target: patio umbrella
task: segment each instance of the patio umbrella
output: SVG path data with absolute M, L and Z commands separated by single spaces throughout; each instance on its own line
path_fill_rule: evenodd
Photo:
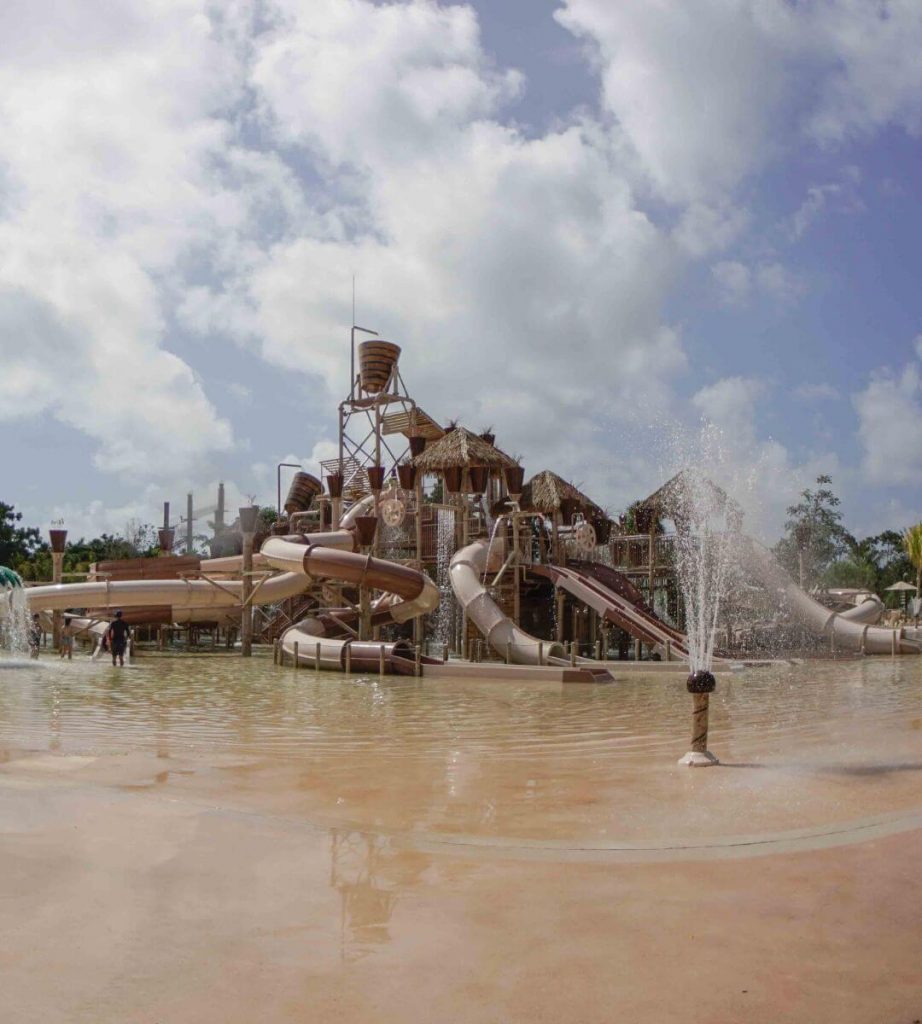
M 885 589 L 888 591 L 901 592 L 905 594 L 916 591 L 916 586 L 904 581 L 899 581 Z M 906 596 L 903 599 L 903 607 L 906 608 Z

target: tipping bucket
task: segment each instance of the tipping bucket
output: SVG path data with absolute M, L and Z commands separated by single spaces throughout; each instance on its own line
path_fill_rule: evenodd
M 371 394 L 377 394 L 386 388 L 401 351 L 401 347 L 388 341 L 375 340 L 362 342 L 359 346 L 360 380 L 362 390 Z
M 470 466 L 468 472 L 472 493 L 482 494 L 486 490 L 489 474 L 489 468 L 480 466 Z
M 456 494 L 461 491 L 462 483 L 463 468 L 459 466 L 452 466 L 442 468 L 442 473 L 445 485 L 445 489 L 451 494 Z
M 322 488 L 319 480 L 310 473 L 298 472 L 293 479 L 284 504 L 285 511 L 290 515 L 297 512 L 308 511 L 315 497 L 320 493 Z

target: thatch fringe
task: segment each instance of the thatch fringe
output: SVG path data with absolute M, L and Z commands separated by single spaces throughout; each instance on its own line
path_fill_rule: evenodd
M 517 464 L 511 457 L 464 427 L 456 426 L 437 441 L 429 444 L 424 451 L 413 460 L 413 464 L 422 472 L 433 473 L 445 468 L 479 466 L 496 470 Z
M 584 493 L 552 471 L 544 470 L 531 478 L 525 485 L 520 504 L 523 509 L 529 509 L 548 515 L 561 511 L 561 503 L 565 501 L 574 502 L 577 508 L 589 516 L 604 516 L 603 510 Z

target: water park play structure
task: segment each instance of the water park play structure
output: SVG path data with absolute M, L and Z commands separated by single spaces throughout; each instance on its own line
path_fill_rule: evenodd
M 135 625 L 178 627 L 202 624 L 240 630 L 245 654 L 254 640 L 275 644 L 277 660 L 331 670 L 418 674 L 444 673 L 450 655 L 454 671 L 489 660 L 530 667 L 536 675 L 591 681 L 609 681 L 614 659 L 695 662 L 693 644 L 686 635 L 677 546 L 695 521 L 683 473 L 638 505 L 632 530 L 612 522 L 590 498 L 548 469 L 526 481 L 523 468 L 498 447 L 490 430 L 476 434 L 459 425 L 441 426 L 410 397 L 399 369 L 400 347 L 377 339 L 359 345 L 359 367 L 339 408 L 338 456 L 322 463 L 324 481 L 298 468 L 287 495 L 268 536 L 259 537 L 255 509 L 242 509 L 237 528 L 224 526 L 223 493 L 219 497 L 213 558 L 172 555 L 174 535 L 166 505 L 160 558 L 97 564 L 83 582 L 63 582 L 60 569 L 66 533 L 52 530 L 55 583 L 22 588 L 3 577 L 0 616 L 11 617 L 15 600 L 58 635 L 66 611 L 72 632 L 101 636 L 116 607 Z M 789 617 L 837 651 L 870 654 L 915 654 L 920 652 L 919 630 L 877 626 L 883 606 L 873 599 L 843 613 L 833 612 L 801 589 L 763 547 L 745 537 L 732 502 L 710 483 L 725 516 L 724 534 L 732 540 L 734 558 L 750 582 Z M 717 640 L 718 658 L 743 657 L 728 623 Z M 659 532 L 662 518 L 674 521 L 676 533 Z M 195 515 L 189 501 L 186 529 Z

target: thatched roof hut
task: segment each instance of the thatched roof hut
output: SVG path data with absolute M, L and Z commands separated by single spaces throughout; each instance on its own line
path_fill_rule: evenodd
M 505 467 L 517 465 L 515 460 L 505 453 L 462 426 L 456 426 L 438 440 L 428 445 L 424 451 L 413 460 L 413 464 L 423 473 L 435 473 L 447 468 L 461 468 L 482 467 L 499 472 Z
M 604 512 L 595 502 L 573 485 L 550 470 L 544 470 L 532 477 L 525 485 L 520 504 L 522 508 L 536 511 L 546 515 L 552 515 L 566 508 L 566 503 L 571 503 L 571 508 L 581 511 L 588 517 L 604 517 Z
M 742 513 L 740 506 L 718 485 L 706 478 L 696 478 L 685 470 L 682 470 L 651 495 L 634 505 L 647 519 L 657 520 L 661 517 L 672 519 L 677 522 L 688 517 L 696 504 L 703 503 L 715 511 L 725 512 L 731 516 L 741 517 Z

